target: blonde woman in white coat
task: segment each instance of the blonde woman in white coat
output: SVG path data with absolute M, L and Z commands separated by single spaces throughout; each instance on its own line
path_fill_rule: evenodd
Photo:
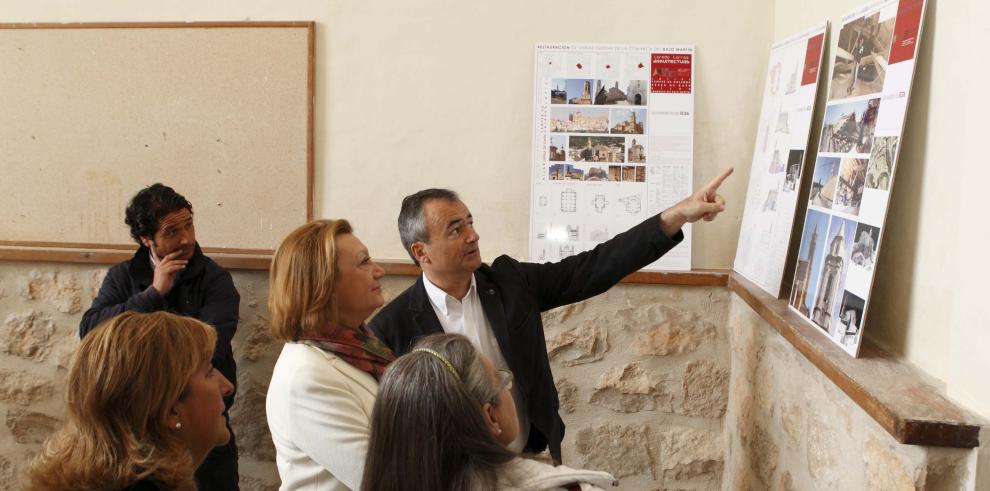
M 267 419 L 276 451 L 276 462 L 282 483 L 280 490 L 330 491 L 360 489 L 369 432 L 370 418 L 378 388 L 378 379 L 395 356 L 364 327 L 364 320 L 384 302 L 379 281 L 385 272 L 372 261 L 366 249 L 345 220 L 317 220 L 297 228 L 280 245 L 273 259 L 270 275 L 269 305 L 272 336 L 286 342 L 275 366 L 267 397 Z
M 493 490 L 600 490 L 617 485 L 617 481 L 609 473 L 574 469 L 521 458 L 506 447 L 518 434 L 518 421 L 511 392 L 512 373 L 500 371 L 463 336 L 458 334 L 433 334 L 420 340 L 413 351 L 396 359 L 385 372 L 372 418 L 372 430 L 361 489 L 379 491 Z

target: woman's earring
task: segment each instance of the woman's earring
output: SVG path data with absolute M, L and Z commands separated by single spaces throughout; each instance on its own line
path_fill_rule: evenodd
M 177 430 L 181 429 L 182 426 L 180 422 L 177 422 L 175 425 L 174 429 Z
M 496 434 L 499 435 L 502 433 L 502 429 L 499 427 L 497 428 L 496 429 Z

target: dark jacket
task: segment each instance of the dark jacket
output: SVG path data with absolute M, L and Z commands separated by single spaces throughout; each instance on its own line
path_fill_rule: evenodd
M 236 387 L 236 367 L 231 348 L 231 340 L 235 334 L 238 320 L 239 295 L 228 272 L 204 255 L 197 243 L 194 254 L 184 270 L 179 273 L 172 289 L 163 297 L 151 287 L 153 276 L 148 249 L 142 245 L 131 259 L 113 266 L 106 274 L 98 295 L 91 306 L 83 315 L 80 325 L 80 338 L 103 322 L 126 311 L 151 312 L 162 310 L 198 319 L 214 327 L 218 336 L 212 364 Z M 224 400 L 229 408 L 233 400 L 232 395 Z
M 557 461 L 561 460 L 560 446 L 564 435 L 564 424 L 558 413 L 559 402 L 547 354 L 541 312 L 586 299 L 606 291 L 627 275 L 653 262 L 684 239 L 680 232 L 670 239 L 660 231 L 659 216 L 655 216 L 591 250 L 555 263 L 538 264 L 521 262 L 504 255 L 499 257 L 489 266 L 483 264 L 475 273 L 477 288 L 483 309 L 506 361 L 520 387 L 531 426 L 527 451 L 540 452 L 549 444 L 551 454 Z M 407 353 L 416 339 L 425 335 L 444 332 L 432 307 L 421 276 L 416 283 L 383 308 L 369 323 L 371 330 L 398 355 Z

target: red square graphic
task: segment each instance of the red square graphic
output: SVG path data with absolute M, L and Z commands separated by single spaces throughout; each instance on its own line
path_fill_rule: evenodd
M 651 93 L 691 93 L 692 55 L 687 54 L 652 53 L 651 88 Z
M 917 46 L 920 23 L 924 5 L 924 0 L 900 0 L 898 4 L 897 16 L 889 56 L 889 65 L 912 59 Z
M 824 36 L 824 33 L 808 39 L 805 58 L 805 64 L 801 84 L 803 86 L 813 84 L 818 80 L 821 63 L 821 53 Z

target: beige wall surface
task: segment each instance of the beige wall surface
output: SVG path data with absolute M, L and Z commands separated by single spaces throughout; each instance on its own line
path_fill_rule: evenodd
M 693 2 L 635 0 L 618 5 L 582 0 L 568 3 L 542 2 L 383 1 L 379 2 L 294 0 L 282 2 L 251 0 L 232 2 L 135 2 L 96 0 L 81 8 L 74 2 L 50 0 L 25 2 L 1 1 L 3 22 L 188 21 L 229 20 L 313 20 L 317 21 L 316 152 L 316 216 L 349 218 L 376 258 L 406 259 L 394 225 L 401 197 L 424 187 L 443 186 L 459 191 L 475 214 L 486 257 L 507 253 L 523 259 L 528 248 L 529 173 L 531 153 L 534 45 L 546 41 L 696 44 L 695 183 L 707 182 L 724 166 L 735 165 L 741 172 L 725 185 L 724 194 L 731 204 L 742 204 L 758 109 L 758 95 L 770 38 L 770 0 Z M 732 262 L 742 208 L 734 207 L 718 222 L 695 227 L 694 268 L 728 268 Z
M 949 395 L 983 415 L 990 414 L 990 388 L 985 374 L 990 373 L 990 333 L 986 314 L 978 307 L 985 298 L 989 269 L 982 257 L 989 234 L 985 225 L 985 188 L 990 175 L 984 154 L 987 133 L 990 129 L 990 97 L 985 88 L 990 72 L 978 47 L 983 43 L 990 6 L 983 0 L 929 0 L 900 154 L 865 333 L 943 382 Z M 867 2 L 856 0 L 823 2 L 795 0 L 774 2 L 774 38 L 780 38 L 827 17 L 833 23 L 829 53 L 833 53 L 842 16 Z M 816 109 L 820 116 L 824 107 L 824 85 Z M 818 135 L 813 133 L 812 144 L 817 145 Z

